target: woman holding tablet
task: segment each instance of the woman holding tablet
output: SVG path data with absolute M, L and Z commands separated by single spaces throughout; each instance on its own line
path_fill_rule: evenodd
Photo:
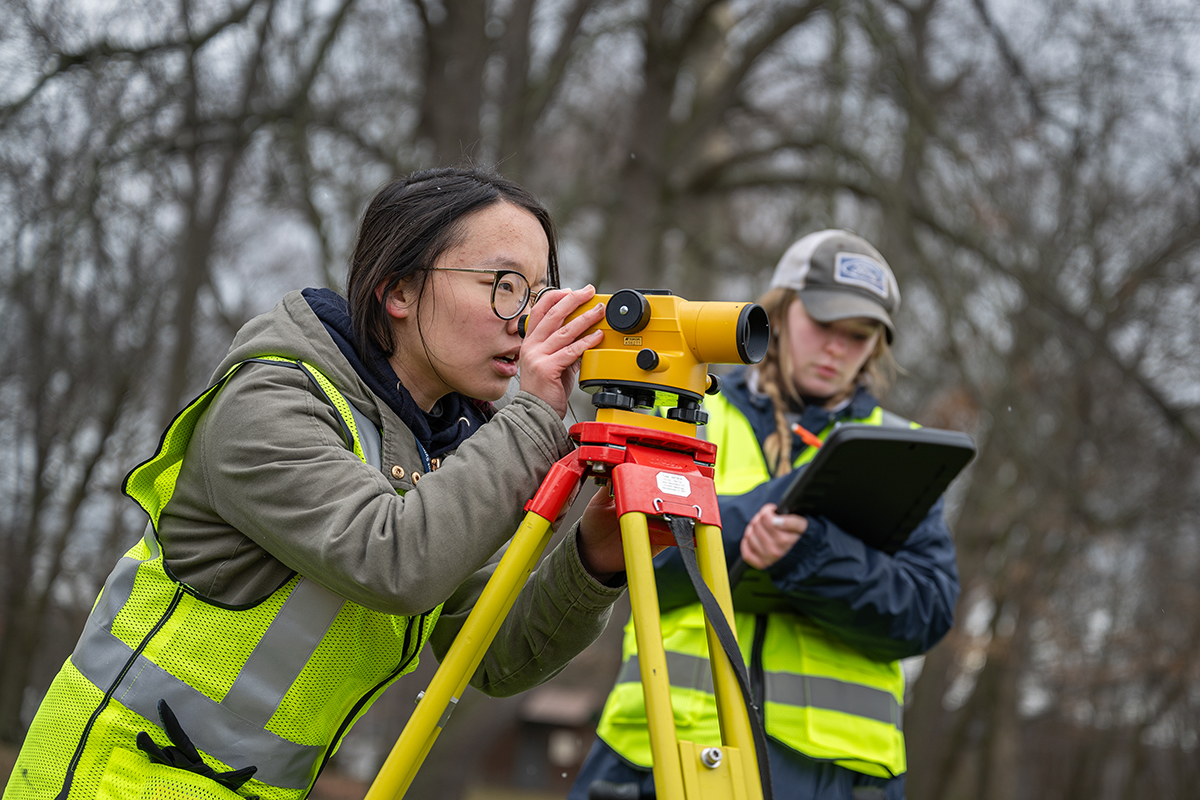
M 875 395 L 886 388 L 899 292 L 892 270 L 877 250 L 862 238 L 841 230 L 827 230 L 801 238 L 784 255 L 760 304 L 768 311 L 774 336 L 763 362 L 736 371 L 723 381 L 721 394 L 705 402 L 710 422 L 698 433 L 718 445 L 716 477 L 728 561 L 738 556 L 768 578 L 775 598 L 744 605 L 735 591 L 737 638 L 748 668 L 755 706 L 763 710 L 774 797 L 843 800 L 862 797 L 903 798 L 906 764 L 902 725 L 904 679 L 899 660 L 924 653 L 949 631 L 959 588 L 954 549 L 939 500 L 897 553 L 888 556 L 825 519 L 777 514 L 776 506 L 798 469 L 812 459 L 823 440 L 840 424 L 913 425 L 881 408 Z M 674 547 L 656 557 L 656 572 L 677 736 L 704 745 L 720 743 L 702 611 Z M 569 797 L 654 796 L 649 741 L 632 626 L 626 629 L 623 664 L 598 726 L 598 738 Z

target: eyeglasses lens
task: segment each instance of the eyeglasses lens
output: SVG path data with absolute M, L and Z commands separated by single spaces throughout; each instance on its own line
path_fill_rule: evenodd
M 520 272 L 504 272 L 497 274 L 492 293 L 492 304 L 495 311 L 502 319 L 511 319 L 519 315 L 525 306 L 530 294 L 530 287 L 527 280 Z

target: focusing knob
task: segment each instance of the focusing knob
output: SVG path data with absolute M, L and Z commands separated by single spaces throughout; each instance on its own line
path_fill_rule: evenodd
M 636 333 L 646 327 L 650 318 L 650 305 L 645 296 L 636 290 L 624 289 L 613 294 L 607 303 L 605 315 L 607 324 L 615 331 L 627 334 Z
M 657 353 L 653 349 L 645 348 L 638 352 L 636 359 L 637 366 L 644 371 L 652 371 L 659 365 L 660 359 Z
M 716 395 L 720 390 L 720 386 L 721 382 L 719 377 L 714 374 L 710 373 L 707 375 L 708 381 L 708 385 L 705 390 L 705 393 L 709 395 Z

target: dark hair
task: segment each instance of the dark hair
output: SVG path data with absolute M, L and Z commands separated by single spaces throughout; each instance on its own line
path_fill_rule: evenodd
M 367 363 L 368 342 L 375 344 L 387 358 L 396 350 L 391 321 L 375 290 L 384 283 L 384 299 L 403 280 L 414 279 L 418 297 L 437 258 L 463 239 L 463 221 L 472 213 L 504 200 L 530 212 L 541 224 L 549 242 L 548 285 L 559 285 L 556 234 L 548 211 L 530 193 L 515 183 L 491 171 L 474 167 L 447 167 L 419 171 L 388 183 L 376 194 L 364 212 L 349 270 L 347 294 L 356 345 Z

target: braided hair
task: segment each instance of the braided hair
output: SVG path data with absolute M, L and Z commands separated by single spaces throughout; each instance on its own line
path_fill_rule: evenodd
M 793 435 L 787 414 L 804 409 L 804 401 L 795 384 L 787 325 L 787 317 L 793 302 L 800 301 L 797 292 L 792 288 L 778 287 L 768 291 L 757 302 L 767 312 L 772 332 L 766 355 L 756 367 L 757 389 L 769 397 L 773 406 L 775 429 L 764 441 L 764 453 L 768 467 L 776 477 L 788 474 L 792 468 L 792 449 Z M 879 336 L 875 347 L 856 379 L 857 384 L 869 386 L 877 397 L 884 394 L 894 379 L 897 368 L 886 336 Z

